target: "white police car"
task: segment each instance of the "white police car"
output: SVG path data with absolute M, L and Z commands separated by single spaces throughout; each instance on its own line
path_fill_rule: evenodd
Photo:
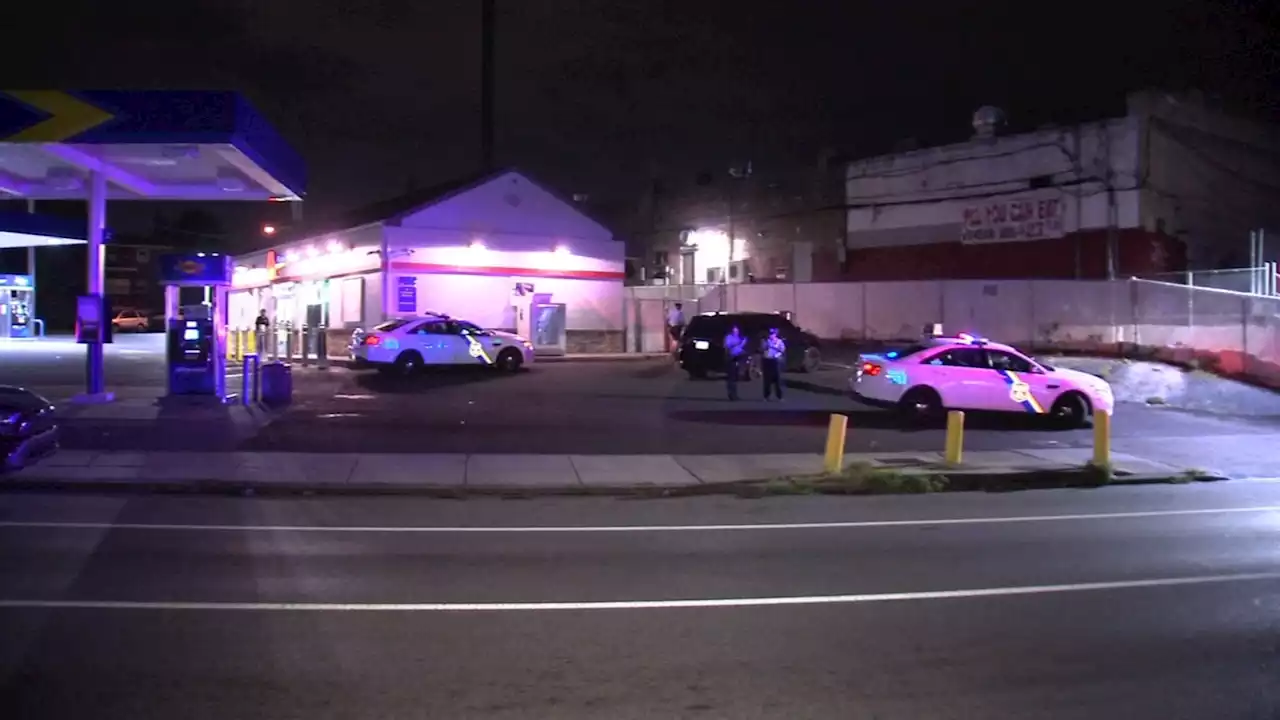
M 861 355 L 849 386 L 854 397 L 866 404 L 896 408 L 909 418 L 938 417 L 947 409 L 1024 413 L 1049 417 L 1066 426 L 1079 427 L 1088 424 L 1093 411 L 1113 412 L 1114 400 L 1111 386 L 1102 378 L 1075 370 L 1053 367 L 1030 358 L 1011 347 L 962 333 L 952 338 L 929 338 L 914 346 L 893 352 Z
M 408 374 L 430 365 L 482 365 L 513 373 L 534 360 L 533 346 L 528 340 L 511 333 L 483 329 L 473 323 L 455 319 L 441 313 L 430 313 L 419 317 L 388 320 L 368 331 L 358 329 L 353 333 L 349 348 L 350 358 L 356 368 L 374 367 L 382 372 Z

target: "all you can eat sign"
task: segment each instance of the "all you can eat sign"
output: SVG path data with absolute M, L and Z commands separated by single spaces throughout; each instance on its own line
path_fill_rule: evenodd
M 1064 204 L 1061 198 L 1021 199 L 993 201 L 964 208 L 961 241 L 967 243 L 988 243 L 1036 240 L 1062 237 L 1064 233 L 1063 220 L 1064 214 Z

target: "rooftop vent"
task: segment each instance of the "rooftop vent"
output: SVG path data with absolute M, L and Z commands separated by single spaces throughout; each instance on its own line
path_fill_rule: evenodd
M 993 106 L 983 106 L 973 113 L 972 123 L 976 138 L 982 139 L 995 137 L 1006 122 L 1005 111 Z

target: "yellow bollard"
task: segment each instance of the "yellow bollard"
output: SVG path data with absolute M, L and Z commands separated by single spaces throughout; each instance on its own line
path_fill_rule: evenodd
M 952 410 L 947 413 L 945 448 L 945 463 L 952 465 L 958 465 L 962 463 L 963 450 L 964 412 Z
M 229 329 L 226 333 L 226 358 L 233 361 L 237 359 L 237 332 L 233 329 Z
M 1099 411 L 1093 414 L 1093 455 L 1091 465 L 1098 467 L 1108 467 L 1110 463 L 1110 432 L 1111 416 L 1109 412 Z
M 839 473 L 843 468 L 844 453 L 848 420 L 848 416 L 841 414 L 832 414 L 830 417 L 826 442 L 824 460 L 824 470 L 830 474 Z
M 246 354 L 254 354 L 257 352 L 256 345 L 256 332 L 252 330 L 242 330 L 244 341 L 243 345 L 246 349 Z

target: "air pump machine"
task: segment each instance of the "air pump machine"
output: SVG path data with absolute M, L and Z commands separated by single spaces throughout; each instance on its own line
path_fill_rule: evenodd
M 231 257 L 220 253 L 184 253 L 161 256 L 160 273 L 165 295 L 166 360 L 167 394 L 171 396 L 208 396 L 224 399 L 226 395 L 225 347 L 228 319 L 227 295 L 232 276 Z

